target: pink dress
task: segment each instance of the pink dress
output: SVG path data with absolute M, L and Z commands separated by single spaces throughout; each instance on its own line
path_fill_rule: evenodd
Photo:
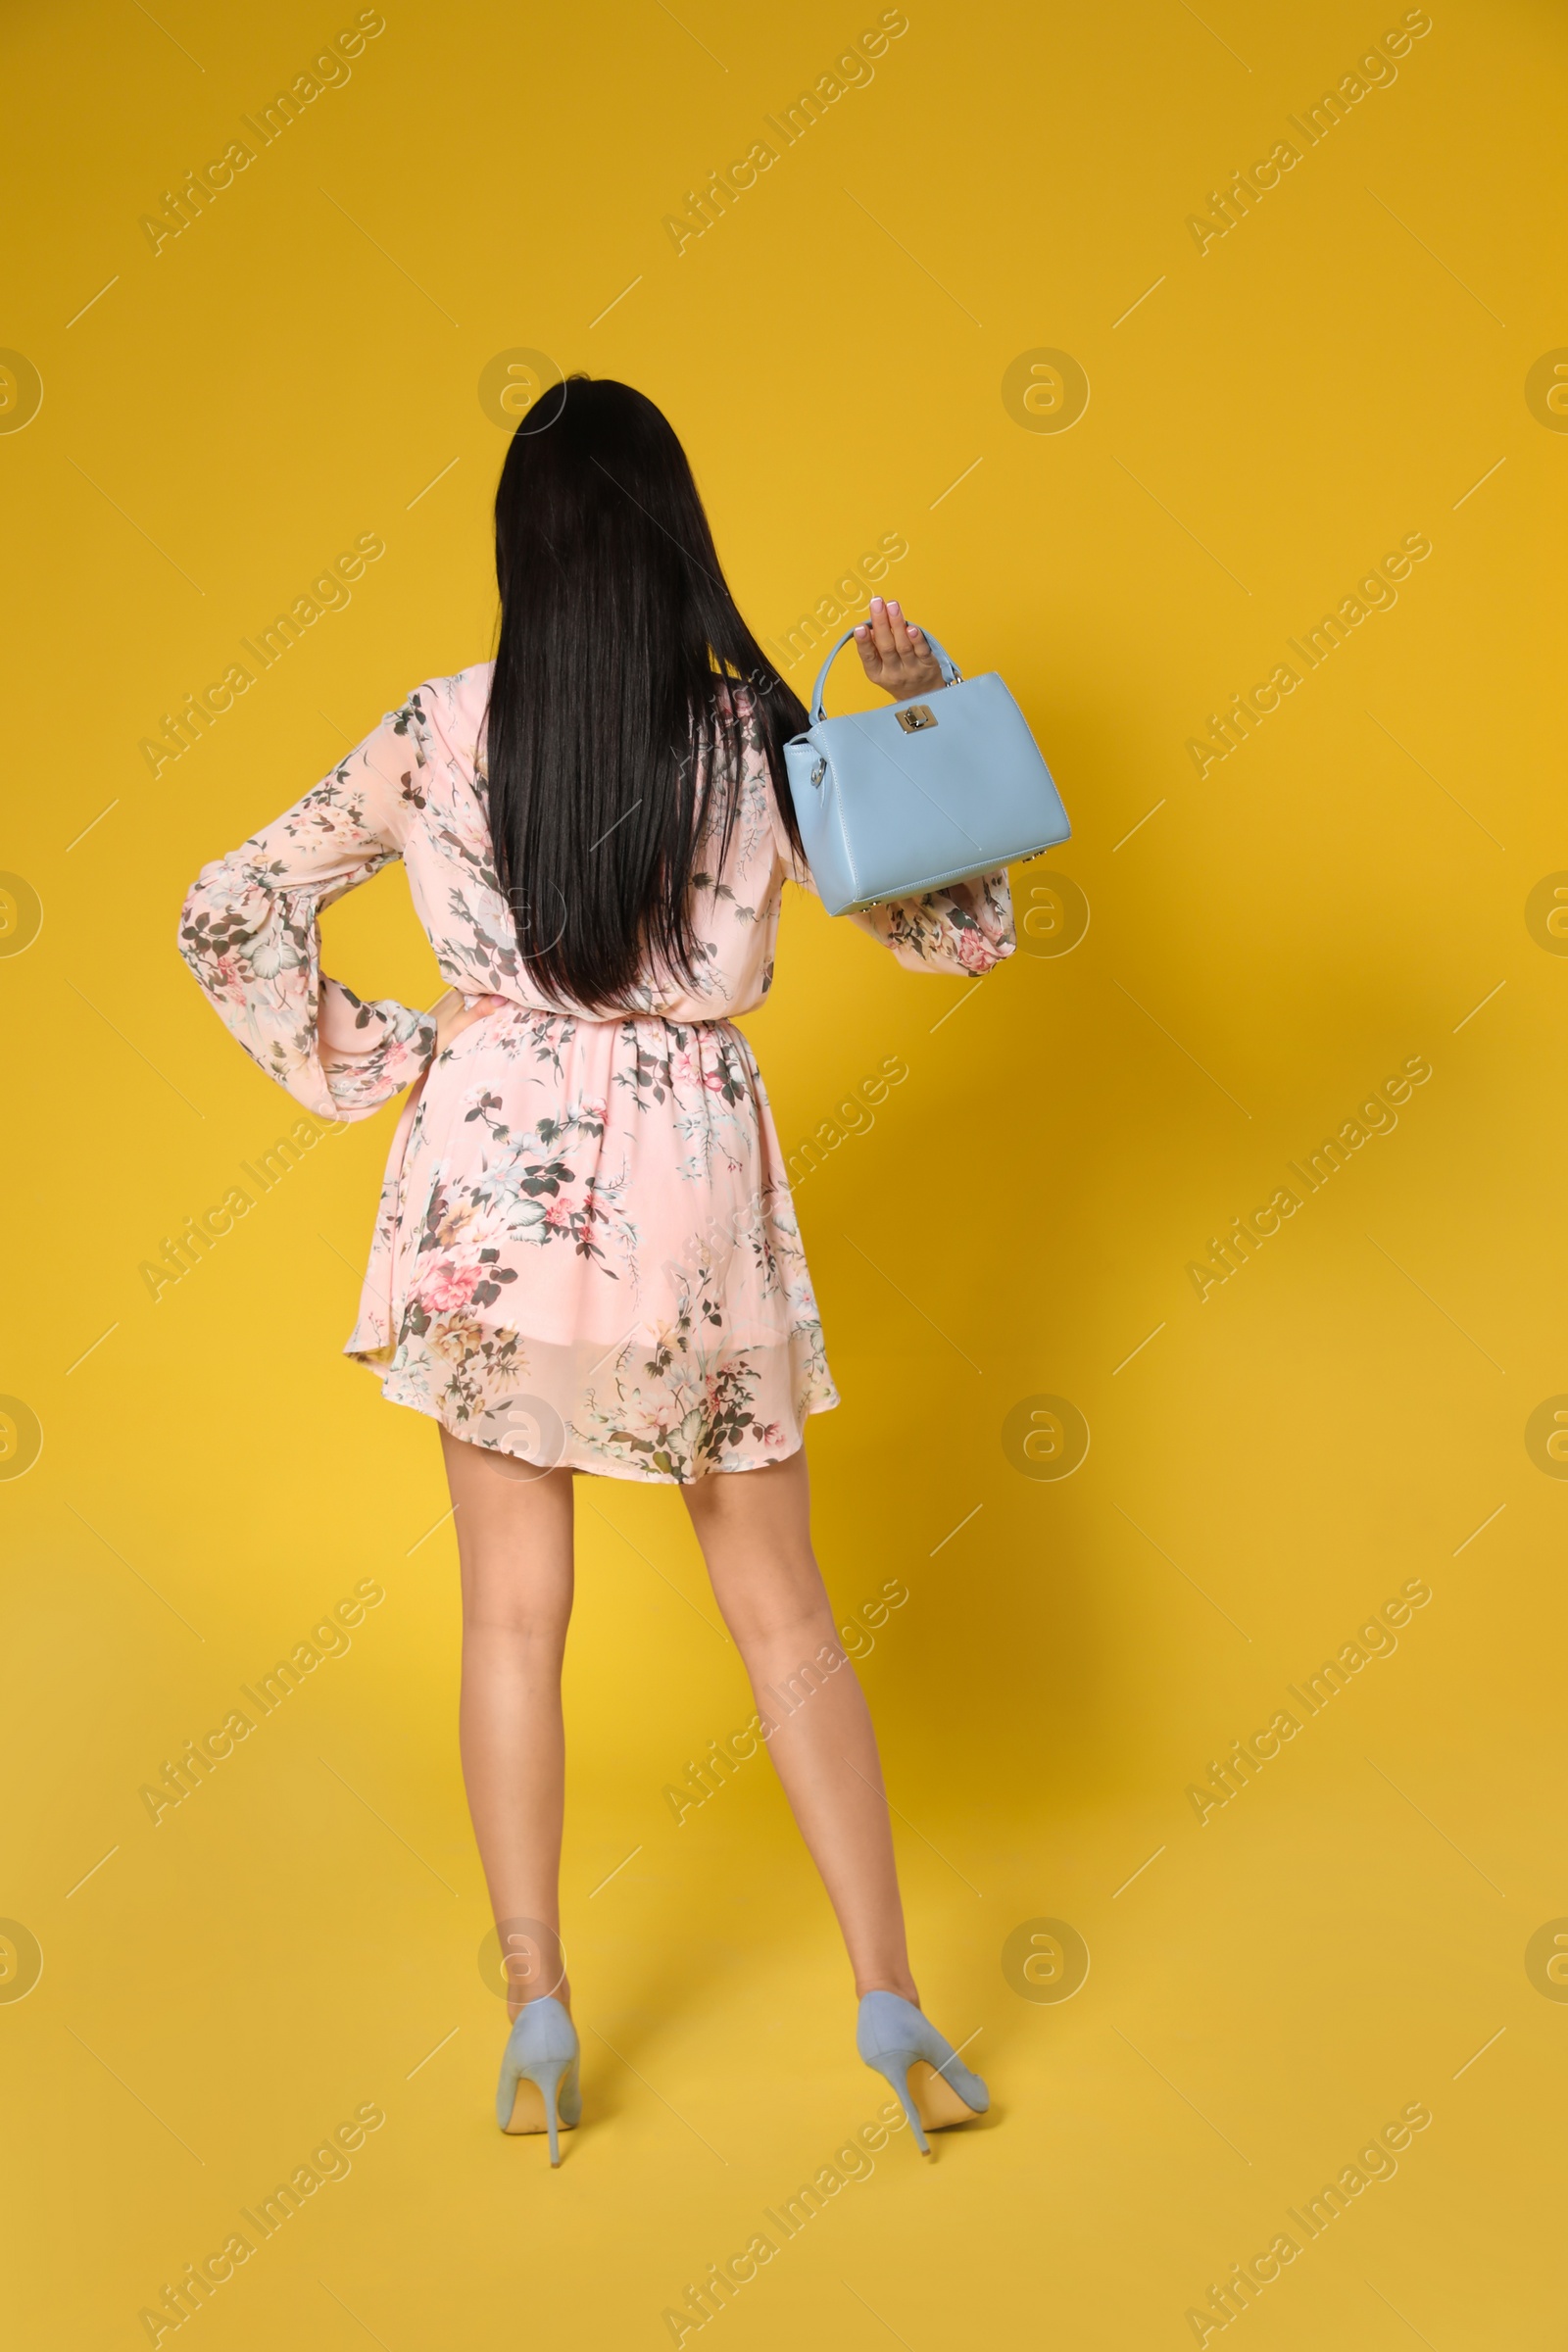
M 204 867 L 183 908 L 180 951 L 224 1022 L 261 1066 L 311 1111 L 330 1120 L 367 1118 L 413 1082 L 392 1141 L 358 1321 L 345 1349 L 379 1375 L 386 1397 L 435 1417 L 456 1436 L 529 1461 L 669 1484 L 778 1461 L 799 1448 L 806 1416 L 838 1402 L 777 1138 L 751 1047 L 729 1017 L 760 1005 L 770 986 L 783 881 L 811 886 L 779 821 L 761 744 L 749 727 L 731 846 L 721 873 L 695 872 L 692 886 L 701 958 L 695 991 L 645 980 L 622 1013 L 592 1018 L 545 1000 L 523 966 L 494 866 L 483 790 L 482 746 L 491 671 L 489 663 L 423 684 L 318 787 L 231 855 Z M 399 857 L 445 980 L 466 997 L 500 1000 L 435 1058 L 433 1020 L 395 1002 L 363 1003 L 320 971 L 318 911 Z M 1014 950 L 1008 879 L 1002 874 L 852 916 L 913 970 L 984 974 Z

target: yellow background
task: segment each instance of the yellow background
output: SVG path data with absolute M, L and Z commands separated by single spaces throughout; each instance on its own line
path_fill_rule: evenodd
M 763 637 L 787 628 L 885 531 L 908 538 L 896 588 L 970 669 L 999 668 L 1023 703 L 1075 821 L 1059 867 L 1093 909 L 1071 954 L 1022 956 L 980 991 L 909 975 L 793 897 L 773 1002 L 750 1023 L 790 1151 L 891 1054 L 910 1075 L 799 1194 L 844 1407 L 810 1432 L 820 1556 L 846 1612 L 897 1575 L 910 1592 L 866 1657 L 926 2004 L 993 2082 L 995 2118 L 921 2164 L 900 2136 L 713 2323 L 735 2346 L 1191 2343 L 1187 2312 L 1412 2101 L 1434 2122 L 1248 2312 L 1252 2346 L 1545 2346 L 1559 2337 L 1565 2008 L 1526 1973 L 1526 1942 L 1568 1908 L 1561 1835 L 1562 1484 L 1526 1451 L 1527 1417 L 1568 1385 L 1560 1320 L 1561 959 L 1524 908 L 1560 864 L 1560 438 L 1526 405 L 1526 372 L 1568 338 L 1558 294 L 1562 20 L 1544 4 L 1456 5 L 1240 225 L 1200 255 L 1185 221 L 1401 17 L 1367 5 L 979 11 L 923 0 L 875 70 L 678 258 L 661 220 L 877 18 L 847 7 L 387 8 L 385 32 L 188 228 L 154 255 L 137 220 L 297 75 L 350 8 L 34 10 L 7 35 L 12 262 L 0 337 L 41 372 L 43 408 L 0 446 L 10 529 L 5 867 L 38 892 L 42 933 L 0 970 L 12 1077 L 2 1389 L 39 1416 L 42 1455 L 0 1494 L 11 1570 L 5 1724 L 14 1828 L 0 1908 L 39 1939 L 43 1978 L 1 2016 L 19 2343 L 145 2342 L 137 2314 L 366 2100 L 387 2123 L 202 2315 L 207 2346 L 638 2344 L 878 2107 L 829 1913 L 762 1763 L 676 1830 L 661 1789 L 751 1708 L 675 1494 L 585 1482 L 572 1651 L 565 1932 L 586 2045 L 586 2122 L 559 2174 L 489 2120 L 504 2015 L 477 1971 L 487 1915 L 458 1775 L 456 1563 L 435 1433 L 343 1360 L 390 1116 L 324 1143 L 156 1305 L 137 1269 L 298 1115 L 225 1038 L 173 954 L 177 905 L 193 871 L 296 798 L 414 684 L 489 653 L 488 508 L 505 439 L 476 395 L 491 358 L 519 346 L 645 388 L 689 447 L 738 600 Z M 387 1591 L 353 1642 L 155 1830 L 137 1791 L 367 1576 Z M 363 531 L 387 555 L 196 747 L 153 780 L 137 744 Z M 1241 750 L 1199 781 L 1185 742 L 1411 531 L 1434 553 Z M 1433 1077 L 1238 1276 L 1199 1303 L 1186 1263 L 1413 1054 Z M 1411 1578 L 1434 1598 L 1235 1801 L 1200 1825 L 1186 1790 Z M 332 966 L 361 988 L 428 1000 L 435 974 L 393 874 L 329 917 Z M 1072 1478 L 1024 1478 L 1002 1446 L 1007 1413 L 1040 1393 L 1069 1397 L 1093 1435 Z M 1025 431 L 1001 397 L 1007 367 L 1041 346 L 1072 354 L 1093 393 L 1070 431 Z M 1070 2001 L 1024 2000 L 1001 1965 L 1007 1936 L 1041 1917 L 1071 1923 L 1093 1965 Z

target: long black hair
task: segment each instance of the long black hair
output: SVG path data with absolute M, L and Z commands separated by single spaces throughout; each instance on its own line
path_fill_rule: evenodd
M 494 514 L 501 618 L 489 708 L 486 760 L 489 817 L 499 878 L 513 911 L 520 956 L 536 986 L 553 1001 L 587 1010 L 624 1009 L 640 976 L 659 974 L 687 986 L 701 976 L 690 896 L 698 851 L 716 881 L 736 811 L 735 780 L 749 728 L 762 745 L 787 835 L 800 846 L 780 747 L 807 724 L 804 708 L 760 651 L 726 586 L 688 460 L 667 420 L 650 399 L 623 383 L 572 375 L 544 394 L 517 426 L 503 466 Z

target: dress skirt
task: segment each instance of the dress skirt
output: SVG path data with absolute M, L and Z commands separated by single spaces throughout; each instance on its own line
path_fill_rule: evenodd
M 433 1062 L 407 1102 L 391 1146 L 358 1322 L 345 1349 L 379 1375 L 386 1398 L 431 1415 L 457 1437 L 527 1461 L 662 1484 L 779 1462 L 799 1448 L 807 1415 L 838 1403 L 776 1133 L 758 1067 L 745 1037 L 730 1021 L 679 1022 L 650 1016 L 589 1021 L 504 1004 L 470 1025 Z

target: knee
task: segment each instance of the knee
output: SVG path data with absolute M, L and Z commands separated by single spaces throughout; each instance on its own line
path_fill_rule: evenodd
M 775 1660 L 787 1652 L 792 1662 L 812 1660 L 829 1650 L 836 1666 L 849 1663 L 829 1611 L 821 1601 L 809 1602 L 791 1594 L 776 1594 L 770 1604 L 767 1596 L 756 1595 L 730 1612 L 730 1627 L 744 1659 L 760 1658 Z
M 465 1639 L 499 1636 L 524 1644 L 563 1650 L 570 1612 L 569 1597 L 530 1591 L 503 1575 L 476 1576 L 467 1580 L 462 1604 Z

